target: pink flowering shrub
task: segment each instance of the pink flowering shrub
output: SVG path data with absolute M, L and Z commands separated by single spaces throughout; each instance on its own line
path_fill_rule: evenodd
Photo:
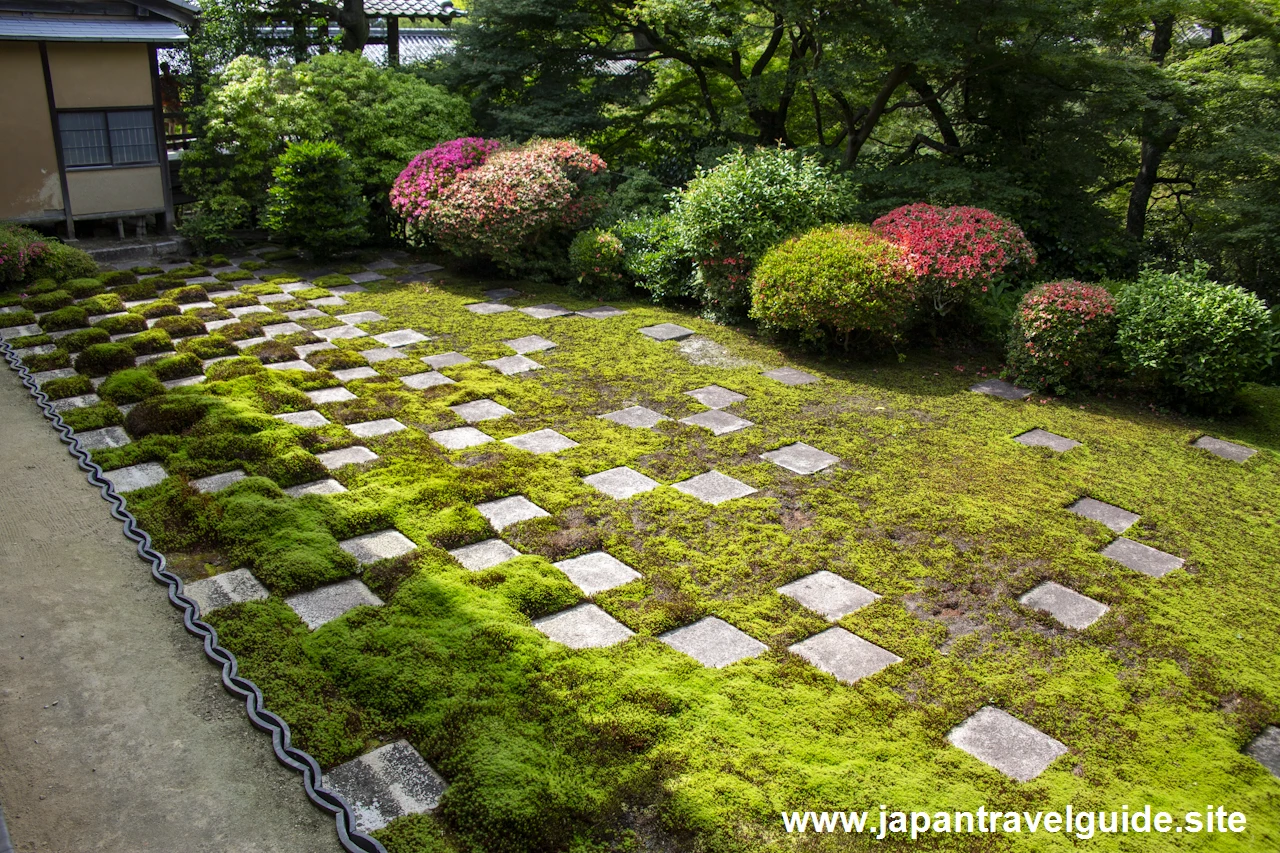
M 1008 344 L 1008 362 L 1018 384 L 1040 390 L 1062 394 L 1074 388 L 1086 388 L 1094 385 L 1108 373 L 1114 364 L 1117 323 L 1115 300 L 1104 287 L 1073 281 L 1056 281 L 1037 286 L 1024 295 L 1014 316 Z
M 411 229 L 419 226 L 443 189 L 453 183 L 459 175 L 484 164 L 490 155 L 500 147 L 500 142 L 476 137 L 465 137 L 443 143 L 416 156 L 395 180 L 390 193 L 390 205 Z
M 1019 267 L 1033 265 L 1036 260 L 1034 251 L 1019 226 L 988 211 L 973 207 L 940 208 L 923 202 L 898 208 L 875 221 L 872 226 L 875 231 L 902 247 L 921 284 L 921 297 L 930 299 L 938 313 L 945 313 L 954 305 L 987 288 L 998 277 Z
M 23 227 L 0 224 L 0 282 L 17 282 L 26 279 L 30 267 L 48 253 L 48 247 L 38 233 Z

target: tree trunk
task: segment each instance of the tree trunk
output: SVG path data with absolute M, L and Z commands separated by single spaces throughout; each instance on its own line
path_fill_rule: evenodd
M 1130 192 L 1126 216 L 1126 232 L 1136 240 L 1141 241 L 1145 235 L 1145 226 L 1151 197 L 1158 180 L 1161 162 L 1175 141 L 1182 127 L 1179 122 L 1163 122 L 1153 116 L 1144 119 L 1140 133 L 1141 147 L 1139 168 Z M 1174 22 L 1174 16 L 1167 16 L 1153 22 L 1154 26 L 1151 53 L 1151 59 L 1158 66 L 1162 66 L 1171 47 Z
M 364 11 L 364 0 L 343 0 L 343 8 L 338 17 L 338 22 L 343 29 L 343 34 L 341 46 L 344 52 L 361 53 L 368 40 L 370 30 L 367 16 Z
M 912 64 L 903 64 L 897 66 L 886 75 L 880 91 L 862 119 L 857 130 L 849 126 L 842 166 L 847 169 L 854 165 L 862 147 L 870 137 L 878 121 L 883 114 L 893 93 L 909 76 L 914 69 Z

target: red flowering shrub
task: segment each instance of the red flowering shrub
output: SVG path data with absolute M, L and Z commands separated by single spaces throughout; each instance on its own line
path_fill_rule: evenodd
M 1035 389 L 1062 394 L 1073 388 L 1091 387 L 1107 374 L 1114 360 L 1117 323 L 1115 300 L 1105 288 L 1076 281 L 1059 281 L 1039 285 L 1024 295 L 1014 316 L 1008 346 L 1008 361 L 1018 383 Z
M 939 208 L 924 202 L 898 208 L 875 221 L 871 227 L 878 233 L 902 246 L 913 269 L 921 282 L 921 298 L 928 298 L 939 313 L 946 313 L 951 306 L 986 288 L 993 279 L 1019 265 L 1033 265 L 1036 260 L 1034 251 L 1019 226 L 988 211 L 972 207 Z
M 13 282 L 22 281 L 27 275 L 29 266 L 44 256 L 49 249 L 38 233 L 24 227 L 7 225 L 0 223 L 0 282 Z
M 395 180 L 390 193 L 390 202 L 394 211 L 404 219 L 411 229 L 419 225 L 443 189 L 455 181 L 458 175 L 482 165 L 500 146 L 499 141 L 473 137 L 465 137 L 443 143 L 416 156 Z

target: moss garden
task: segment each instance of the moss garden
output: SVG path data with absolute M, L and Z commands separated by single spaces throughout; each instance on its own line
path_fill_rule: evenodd
M 118 272 L 101 288 L 81 279 L 32 297 L 9 292 L 0 325 L 79 432 L 122 426 L 130 441 L 92 452 L 106 470 L 158 463 L 165 478 L 127 493 L 128 506 L 188 583 L 247 567 L 271 596 L 215 609 L 206 617 L 295 737 L 327 770 L 403 738 L 449 785 L 437 810 L 400 817 L 374 833 L 392 853 L 829 850 L 1280 850 L 1280 781 L 1244 751 L 1267 726 L 1280 722 L 1280 565 L 1280 388 L 1249 385 L 1231 418 L 1196 419 L 1119 396 L 1008 400 L 968 390 L 1000 369 L 997 353 L 912 350 L 904 361 L 854 362 L 783 353 L 749 333 L 623 297 L 614 316 L 469 312 L 487 288 L 515 286 L 510 308 L 557 303 L 574 312 L 599 305 L 549 285 L 478 280 L 379 264 L 386 278 L 309 275 L 301 261 L 280 261 L 291 273 L 263 287 L 249 261 L 205 286 L 184 282 L 207 271 L 192 265 L 138 282 Z M 1060 833 L 947 835 L 787 834 L 781 812 L 878 810 L 1056 810 L 1154 807 L 1178 814 L 1220 804 L 1249 816 L 1247 834 L 1075 837 Z M 822 570 L 879 596 L 833 623 L 901 659 L 849 684 L 789 649 L 834 624 L 777 589 Z M 1067 747 L 1033 779 L 1019 782 L 947 741 L 956 727 L 986 706 L 1004 711 Z M 1067 508 L 1087 496 L 1141 516 L 1123 536 L 1186 561 L 1159 578 L 1101 555 L 1117 533 Z M 766 648 L 722 667 L 706 666 L 662 641 L 661 635 L 714 616 Z M 533 622 L 590 601 L 634 634 L 606 648 L 572 648 L 548 638 Z M 357 576 L 384 604 L 354 608 L 312 630 L 284 599 Z M 1110 608 L 1081 631 L 1018 601 L 1044 581 L 1055 581 Z M 554 563 L 602 550 L 640 576 L 587 597 Z M 714 384 L 746 396 L 723 411 L 751 424 L 723 435 L 681 420 L 709 410 L 687 392 Z M 716 505 L 671 486 L 714 469 L 756 491 Z M 403 555 L 363 563 L 339 542 L 392 529 L 415 546 Z M 824 470 L 801 476 L 760 456 L 801 441 L 839 459 Z M 522 495 L 547 514 L 495 530 L 476 505 Z M 623 465 L 660 485 L 618 500 L 583 479 Z M 513 356 L 505 342 L 534 334 L 555 346 L 525 354 L 542 368 L 507 376 L 483 362 Z M 473 572 L 448 552 L 499 537 L 520 556 Z M 556 453 L 532 453 L 502 440 L 551 429 L 577 443 Z M 1192 446 L 1206 434 L 1258 450 L 1244 465 Z M 514 414 L 470 424 L 448 407 L 490 399 Z M 471 426 L 494 440 L 451 451 L 429 434 Z M 1013 441 L 1036 427 L 1081 443 L 1065 453 Z M 460 352 L 438 385 L 400 380 L 427 371 L 423 357 Z M 636 405 L 666 416 L 650 430 L 600 418 Z M 327 470 L 321 455 L 359 444 L 378 458 Z M 658 342 L 638 330 L 672 322 L 698 333 L 684 342 Z M 331 477 L 346 491 L 292 497 L 284 490 Z M 764 374 L 782 366 L 808 371 L 818 381 L 789 386 Z M 345 427 L 385 419 L 406 428 L 361 437 Z M 217 491 L 192 482 L 236 469 L 247 476 Z M 275 416 L 315 409 L 329 423 L 303 427 Z M 403 330 L 421 333 L 396 349 L 371 337 Z M 124 309 L 93 332 L 76 331 L 97 313 Z

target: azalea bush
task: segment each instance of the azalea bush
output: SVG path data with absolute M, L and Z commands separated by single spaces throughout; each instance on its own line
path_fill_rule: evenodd
M 623 268 L 624 248 L 621 240 L 609 230 L 589 229 L 578 234 L 570 244 L 568 254 L 570 271 L 582 292 L 601 297 L 615 295 L 623 289 L 626 279 Z
M 1115 362 L 1115 342 L 1117 327 L 1115 300 L 1104 287 L 1074 281 L 1057 281 L 1039 285 L 1024 295 L 1014 315 L 1008 342 L 1008 363 L 1018 384 L 1044 391 L 1065 395 L 1069 390 L 1094 387 L 1109 373 Z
M 390 204 L 394 212 L 402 218 L 408 228 L 416 231 L 425 222 L 428 212 L 444 188 L 453 183 L 459 175 L 483 164 L 500 146 L 499 141 L 473 137 L 465 137 L 442 143 L 415 156 L 395 180 L 390 193 Z
M 0 223 L 0 282 L 19 282 L 27 278 L 28 270 L 31 265 L 48 251 L 47 246 L 42 237 L 36 232 L 27 228 Z

